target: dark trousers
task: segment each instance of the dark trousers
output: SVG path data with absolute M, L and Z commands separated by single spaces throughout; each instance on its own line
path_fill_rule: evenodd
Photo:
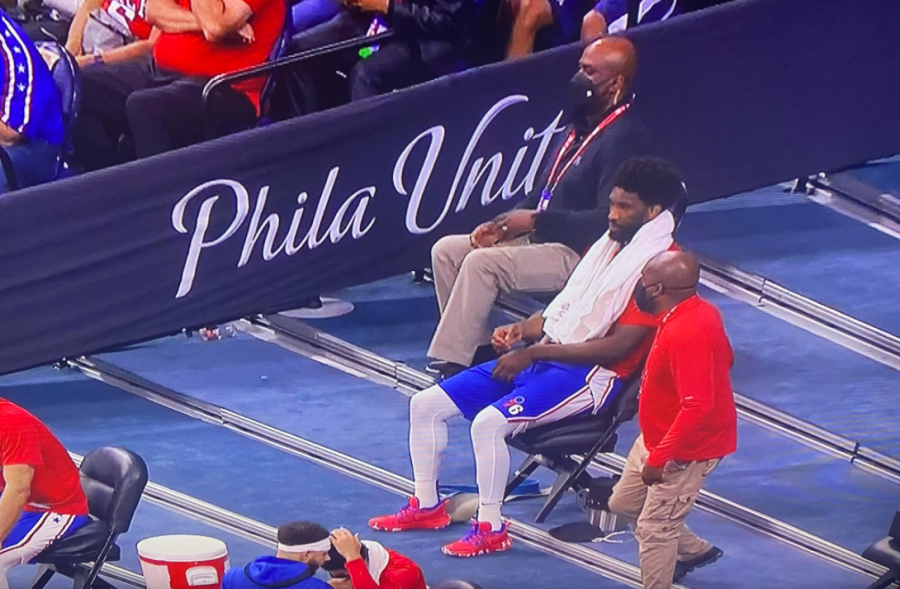
M 381 44 L 378 51 L 363 60 L 355 49 L 338 54 L 312 59 L 298 67 L 298 77 L 303 85 L 304 111 L 309 112 L 332 106 L 321 99 L 323 93 L 333 95 L 333 90 L 322 87 L 342 83 L 342 78 L 336 71 L 346 76 L 350 100 L 359 100 L 404 88 L 454 71 L 460 64 L 460 45 L 452 42 L 423 39 L 394 39 Z M 294 53 L 365 35 L 373 19 L 373 14 L 344 9 L 330 20 L 294 36 L 290 52 Z
M 143 158 L 251 127 L 256 119 L 255 107 L 245 95 L 229 88 L 216 91 L 205 108 L 202 99 L 202 90 L 208 78 L 185 77 L 177 73 L 159 70 L 150 57 L 146 57 L 114 65 L 99 64 L 86 67 L 81 73 L 82 101 L 74 136 L 75 153 L 79 163 L 87 171 L 103 168 L 135 158 Z

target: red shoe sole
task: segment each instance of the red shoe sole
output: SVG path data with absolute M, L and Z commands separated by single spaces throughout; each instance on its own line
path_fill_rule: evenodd
M 449 550 L 445 547 L 442 547 L 442 553 L 449 556 L 460 558 L 468 558 L 480 556 L 508 550 L 511 548 L 512 544 L 511 540 L 507 539 L 506 541 L 495 548 L 481 550 L 477 552 L 469 553 L 457 553 Z
M 440 530 L 450 526 L 452 522 L 448 520 L 446 523 L 440 525 L 428 526 L 419 526 L 395 527 L 388 527 L 377 524 L 369 524 L 370 528 L 378 531 L 387 532 L 398 532 L 414 530 Z

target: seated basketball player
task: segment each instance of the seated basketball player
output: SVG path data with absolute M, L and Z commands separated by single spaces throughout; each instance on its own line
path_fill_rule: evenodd
M 66 537 L 89 521 L 87 500 L 81 487 L 78 469 L 63 446 L 40 420 L 20 407 L 0 398 L 0 468 L 2 475 L 0 502 L 0 539 L 2 546 L 0 553 L 0 589 L 9 589 L 6 576 L 7 571 L 16 565 L 28 563 L 57 539 Z
M 471 434 L 474 447 L 479 495 L 478 516 L 472 531 L 459 541 L 443 546 L 443 553 L 453 556 L 475 556 L 508 549 L 512 545 L 501 517 L 501 504 L 511 462 L 505 438 L 530 427 L 585 413 L 602 411 L 616 396 L 623 380 L 634 374 L 649 350 L 656 324 L 654 318 L 638 311 L 631 297 L 645 262 L 673 246 L 674 220 L 669 210 L 683 190 L 681 174 L 670 162 L 656 158 L 633 158 L 620 167 L 610 198 L 609 231 L 594 244 L 575 269 L 565 287 L 544 312 L 519 323 L 497 329 L 492 340 L 500 352 L 509 352 L 496 361 L 476 366 L 415 395 L 410 402 L 410 450 L 415 478 L 415 496 L 396 514 L 372 518 L 368 525 L 382 531 L 443 528 L 451 523 L 445 502 L 439 499 L 437 484 L 441 456 L 447 445 L 447 420 L 461 416 L 472 421 Z M 541 341 L 540 345 L 509 351 L 515 344 Z

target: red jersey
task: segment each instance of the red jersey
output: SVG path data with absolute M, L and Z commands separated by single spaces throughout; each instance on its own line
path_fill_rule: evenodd
M 79 472 L 66 450 L 41 421 L 20 407 L 8 401 L 0 399 L 0 464 L 4 467 L 12 465 L 29 465 L 35 469 L 25 510 L 35 512 L 49 511 L 66 515 L 86 515 L 88 511 L 87 501 L 80 484 Z M 0 480 L 0 488 L 5 484 Z
M 351 579 L 354 589 L 427 589 L 422 571 L 411 559 L 397 552 L 387 549 L 389 557 L 387 566 L 381 574 L 378 581 L 374 580 L 368 570 L 365 562 L 361 559 L 350 561 L 345 565 Z
M 634 349 L 623 358 L 607 368 L 621 378 L 625 379 L 634 374 L 641 366 L 648 354 L 653 342 L 659 322 L 657 318 L 650 314 L 640 311 L 632 297 L 625 310 L 616 322 L 611 334 L 619 326 L 632 325 L 649 327 L 651 330 Z
M 632 375 L 641 367 L 651 348 L 659 323 L 659 319 L 650 314 L 640 311 L 632 298 L 616 322 L 615 327 L 627 325 L 647 326 L 652 329 L 644 338 L 626 357 L 612 364 L 608 369 L 613 372 L 619 377 L 625 379 Z M 680 251 L 679 246 L 674 242 L 667 251 Z
M 248 67 L 259 65 L 266 62 L 284 27 L 286 7 L 283 0 L 244 0 L 254 13 L 248 22 L 254 31 L 255 41 L 249 44 L 239 41 L 214 43 L 206 40 L 202 32 L 180 33 L 162 33 L 154 46 L 153 56 L 157 64 L 162 68 L 190 76 L 210 77 Z M 265 77 L 257 77 L 234 85 L 235 88 L 245 93 L 259 111 L 260 94 L 265 83 Z M 191 9 L 191 0 L 175 0 L 176 4 L 187 10 Z
M 129 29 L 134 37 L 139 40 L 144 40 L 149 39 L 152 27 L 145 19 L 144 4 L 143 0 L 138 0 L 140 4 L 135 4 L 134 0 L 103 0 L 102 9 L 111 17 L 123 26 Z
M 735 451 L 737 439 L 737 416 L 729 374 L 734 358 L 719 312 L 713 305 L 695 295 L 679 304 L 662 318 L 643 373 L 638 415 L 640 427 L 649 456 L 646 464 L 661 469 L 669 460 L 696 461 L 720 458 Z

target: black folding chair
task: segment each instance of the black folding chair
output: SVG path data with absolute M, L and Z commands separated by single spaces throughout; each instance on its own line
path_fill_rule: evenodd
M 53 543 L 36 557 L 35 563 L 46 565 L 30 589 L 43 589 L 54 575 L 58 573 L 73 579 L 73 589 L 116 589 L 98 576 L 101 568 L 106 561 L 116 562 L 120 557 L 120 549 L 115 543 L 119 535 L 127 532 L 148 480 L 147 465 L 140 456 L 128 450 L 112 447 L 103 447 L 90 452 L 85 456 L 80 468 L 81 484 L 87 498 L 91 521 L 68 536 Z
M 507 438 L 508 445 L 528 454 L 506 487 L 505 497 L 509 496 L 515 488 L 540 466 L 553 470 L 557 475 L 548 498 L 535 519 L 536 523 L 542 523 L 569 489 L 577 491 L 590 488 L 593 479 L 586 471 L 596 455 L 600 453 L 613 451 L 617 440 L 617 430 L 624 423 L 633 419 L 637 411 L 637 399 L 640 386 L 640 371 L 626 382 L 611 407 L 601 413 L 574 417 L 527 430 L 521 434 Z
M 900 580 L 900 510 L 898 510 L 893 519 L 888 536 L 870 546 L 862 553 L 863 557 L 887 567 L 888 571 L 866 589 L 885 589 Z

